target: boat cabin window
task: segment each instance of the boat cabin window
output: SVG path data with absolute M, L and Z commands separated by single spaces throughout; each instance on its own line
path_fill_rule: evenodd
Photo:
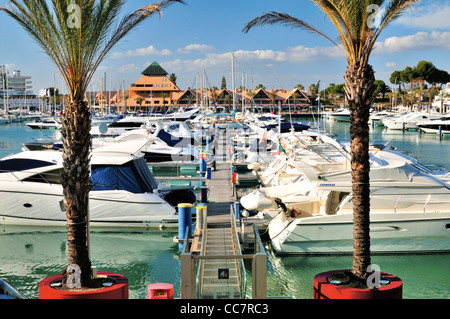
M 431 170 L 423 165 L 418 163 L 413 163 L 415 164 L 411 164 L 411 166 L 419 170 L 420 171 L 427 173 L 432 173 L 432 170 Z
M 342 201 L 349 193 L 345 192 L 333 191 L 331 191 L 325 203 L 325 214 L 328 215 L 334 215 L 338 211 L 339 207 L 342 203 Z
M 23 181 L 30 182 L 46 183 L 53 184 L 61 184 L 61 173 L 62 169 L 60 168 L 58 169 L 57 169 L 41 173 L 39 173 L 25 179 Z
M 124 128 L 133 127 L 138 128 L 143 124 L 141 121 L 131 122 L 123 122 L 117 121 L 119 122 L 115 122 L 108 125 L 109 128 Z
M 54 165 L 56 165 L 56 163 L 46 161 L 30 159 L 19 159 L 15 158 L 17 159 L 9 159 L 1 161 L 0 162 L 0 172 L 14 172 L 27 170 L 39 168 Z

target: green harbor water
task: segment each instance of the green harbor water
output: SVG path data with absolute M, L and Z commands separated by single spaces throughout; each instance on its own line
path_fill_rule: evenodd
M 173 283 L 175 288 L 175 298 L 180 297 L 180 257 L 177 244 L 173 242 L 174 232 L 161 231 L 127 232 L 102 232 L 93 230 L 91 234 L 91 262 L 98 270 L 119 273 L 129 278 L 130 299 L 147 299 L 147 286 L 152 283 Z M 38 285 L 40 281 L 49 276 L 61 273 L 67 264 L 66 229 L 29 227 L 5 226 L 0 225 L 0 277 L 6 280 L 32 299 L 38 299 Z M 450 254 L 416 255 L 406 255 L 372 256 L 372 263 L 378 265 L 382 271 L 394 274 L 403 280 L 403 299 L 450 299 Z M 268 259 L 268 276 L 267 280 L 268 296 L 279 297 L 294 297 L 298 299 L 313 299 L 313 277 L 323 271 L 352 268 L 352 256 L 312 257 L 278 257 L 271 251 L 270 244 L 266 242 L 266 248 Z M 450 171 L 450 137 L 440 138 L 436 135 L 414 132 L 389 131 L 381 127 L 372 128 L 371 139 L 374 143 L 386 143 L 416 158 L 423 164 L 434 169 L 444 169 Z M 0 156 L 19 152 L 24 142 L 52 135 L 53 131 L 34 131 L 21 124 L 0 125 Z M 339 141 L 349 141 L 349 124 L 324 120 L 320 122 L 321 128 L 336 135 Z M 248 270 L 247 277 L 251 285 L 251 274 Z

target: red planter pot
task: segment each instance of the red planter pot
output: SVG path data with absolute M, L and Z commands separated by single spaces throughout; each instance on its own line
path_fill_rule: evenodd
M 403 284 L 401 279 L 393 275 L 382 272 L 380 274 L 383 279 L 389 280 L 389 284 L 386 285 L 379 288 L 368 289 L 352 288 L 337 284 L 331 283 L 327 278 L 335 274 L 347 272 L 351 270 L 336 270 L 318 274 L 314 278 L 314 299 L 402 299 L 402 292 Z
M 51 284 L 62 280 L 62 274 L 52 276 L 42 280 L 39 284 L 39 299 L 129 299 L 128 288 L 128 279 L 125 277 L 119 274 L 104 272 L 98 272 L 98 276 L 106 276 L 114 279 L 115 283 L 110 287 L 105 287 L 97 289 L 92 289 L 88 291 L 66 291 L 57 289 L 52 287 Z

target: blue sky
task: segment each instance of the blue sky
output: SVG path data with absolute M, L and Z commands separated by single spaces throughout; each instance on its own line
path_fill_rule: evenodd
M 256 27 L 246 34 L 241 31 L 247 22 L 264 13 L 272 10 L 286 13 L 309 22 L 332 38 L 337 38 L 337 32 L 310 0 L 279 0 L 275 1 L 261 0 L 185 0 L 186 5 L 177 4 L 165 9 L 161 19 L 155 16 L 144 22 L 115 48 L 100 67 L 90 88 L 97 89 L 99 75 L 107 74 L 108 87 L 115 91 L 118 80 L 127 86 L 139 79 L 143 70 L 155 60 L 168 72 L 177 74 L 177 85 L 182 89 L 199 86 L 197 74 L 205 72 L 210 85 L 220 87 L 222 76 L 227 80 L 228 88 L 231 88 L 231 52 L 235 53 L 235 73 L 240 85 L 244 74 L 245 85 L 250 88 L 262 82 L 268 89 L 272 87 L 290 89 L 300 83 L 306 87 L 320 80 L 322 88 L 332 83 L 342 83 L 347 61 L 328 41 L 318 36 L 299 29 L 288 29 L 278 25 L 272 26 Z M 390 86 L 389 77 L 393 71 L 416 65 L 419 60 L 429 60 L 437 67 L 450 72 L 450 0 L 423 0 L 422 4 L 390 25 L 383 33 L 370 61 L 376 72 L 376 78 L 383 80 Z M 6 65 L 10 71 L 18 69 L 25 75 L 32 76 L 34 93 L 45 87 L 53 86 L 53 73 L 56 73 L 56 87 L 64 87 L 55 67 L 23 30 L 4 13 L 0 13 L 0 65 Z M 124 12 L 129 12 L 154 1 L 130 0 L 125 5 Z M 8 1 L 2 0 L 0 6 Z

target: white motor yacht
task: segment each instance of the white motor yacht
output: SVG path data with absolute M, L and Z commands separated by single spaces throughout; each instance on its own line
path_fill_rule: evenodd
M 149 121 L 153 122 L 174 121 L 184 121 L 190 118 L 196 114 L 200 110 L 197 108 L 195 108 L 184 112 L 180 111 L 159 116 L 128 116 L 112 123 L 108 124 L 106 130 L 103 131 L 103 127 L 99 126 L 93 126 L 91 129 L 91 136 L 106 136 L 113 137 L 118 136 L 128 131 L 136 129 L 146 125 Z
M 371 227 L 371 252 L 376 253 L 425 253 L 450 251 L 450 186 L 438 175 L 433 174 L 424 169 L 413 160 L 402 154 L 391 151 L 371 151 L 371 169 L 370 174 L 371 194 Z M 297 189 L 292 193 L 294 186 L 287 187 L 284 198 L 278 198 L 278 205 L 283 209 L 269 224 L 269 234 L 274 250 L 280 254 L 351 254 L 353 247 L 353 212 L 351 171 L 347 169 L 321 169 L 319 165 L 313 165 L 304 161 L 296 161 L 297 168 L 302 172 L 304 179 L 296 185 Z
M 33 129 L 41 129 L 39 130 L 46 129 L 59 129 L 63 126 L 62 125 L 59 120 L 53 117 L 46 117 L 48 118 L 43 118 L 40 120 L 33 122 L 27 122 L 26 125 L 27 126 Z
M 369 120 L 369 124 L 376 126 L 382 126 L 384 125 L 382 121 L 383 118 L 388 117 L 392 117 L 398 115 L 398 113 L 389 111 L 379 111 L 381 112 L 374 113 L 370 115 Z
M 172 194 L 178 190 L 172 189 L 158 183 L 150 172 L 140 151 L 149 142 L 141 139 L 97 148 L 92 151 L 91 166 L 91 189 L 89 194 L 90 198 L 90 226 L 95 227 L 111 227 L 116 228 L 131 227 L 136 228 L 177 227 L 178 219 L 175 207 L 178 203 Z M 57 151 L 29 151 L 7 156 L 0 160 L 0 224 L 44 226 L 63 226 L 67 223 L 62 203 L 62 187 L 60 179 L 60 174 L 63 168 L 62 163 L 62 153 Z M 186 202 L 187 198 L 179 196 L 180 201 Z
M 129 141 L 147 141 L 146 146 L 141 150 L 147 162 L 190 161 L 194 161 L 199 158 L 197 150 L 194 145 L 191 145 L 191 138 L 185 137 L 186 136 L 178 137 L 173 135 L 165 130 L 163 126 L 158 126 L 157 130 L 152 130 L 147 127 L 143 127 L 125 132 L 118 136 L 114 137 L 101 137 L 93 139 L 93 147 L 96 148 L 102 146 L 114 144 L 118 144 Z
M 447 116 L 439 120 L 429 121 L 422 122 L 417 125 L 421 131 L 428 133 L 443 134 L 450 134 L 450 117 L 448 116 Z
M 407 113 L 409 114 L 390 117 L 385 117 L 381 119 L 381 120 L 385 127 L 392 130 L 400 130 L 417 129 L 420 123 L 432 121 L 441 119 L 444 116 L 440 114 L 416 113 Z
M 334 120 L 342 122 L 350 122 L 350 110 L 348 109 L 339 109 L 334 112 L 330 113 L 330 115 Z

